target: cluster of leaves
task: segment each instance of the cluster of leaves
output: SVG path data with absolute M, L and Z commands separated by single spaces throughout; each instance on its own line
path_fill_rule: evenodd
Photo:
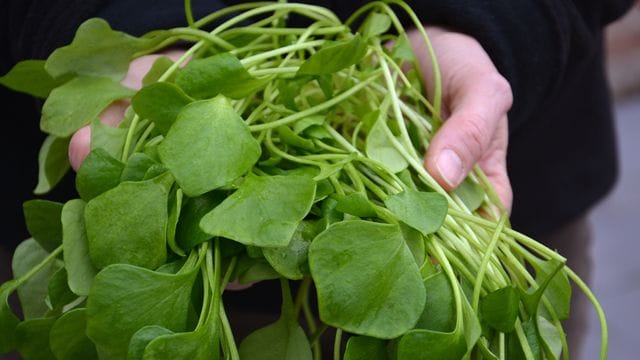
M 473 355 L 485 359 L 557 359 L 566 345 L 560 321 L 569 316 L 570 289 L 563 257 L 509 228 L 504 215 L 493 221 L 477 214 L 491 212 L 499 202 L 480 170 L 476 170 L 455 193 L 445 193 L 423 168 L 421 158 L 439 122 L 439 98 L 430 103 L 424 96 L 416 61 L 401 23 L 387 2 L 371 2 L 342 24 L 329 10 L 310 5 L 279 3 L 242 4 L 214 13 L 184 28 L 155 31 L 138 38 L 113 30 L 101 19 L 90 19 L 80 26 L 72 43 L 55 51 L 46 61 L 24 61 L 0 79 L 4 85 L 45 99 L 40 128 L 49 134 L 40 151 L 40 178 L 35 192 L 42 195 L 54 187 L 69 168 L 66 155 L 70 136 L 83 125 L 92 125 L 91 152 L 76 175 L 77 198 L 63 204 L 38 199 L 25 202 L 24 211 L 31 237 L 17 248 L 13 261 L 14 279 L 0 286 L 0 353 L 16 350 L 26 359 L 221 359 L 321 359 L 319 340 L 327 326 L 336 328 L 335 359 L 460 359 Z M 255 331 L 237 346 L 220 296 L 230 281 L 245 283 L 279 279 L 282 285 L 282 312 L 279 321 Z M 160 56 L 146 76 L 139 92 L 120 85 L 132 59 L 178 42 L 193 44 L 177 63 Z M 112 102 L 125 99 L 132 102 L 123 122 L 116 128 L 99 123 L 98 116 Z M 308 17 L 310 25 L 304 28 L 287 27 L 285 19 L 292 13 Z M 22 319 L 13 312 L 6 300 L 16 291 L 21 303 Z M 311 288 L 317 290 L 318 310 L 311 309 L 309 300 Z M 200 28 L 234 13 L 208 33 Z M 349 26 L 359 18 L 363 21 L 354 35 Z M 293 296 L 288 283 L 300 282 L 299 291 Z M 397 3 L 419 23 L 404 3 Z M 413 64 L 413 70 L 401 71 L 406 64 Z M 341 338 L 349 338 L 342 353 Z

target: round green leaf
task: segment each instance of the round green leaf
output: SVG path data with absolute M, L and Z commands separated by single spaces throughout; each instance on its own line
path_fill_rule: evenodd
M 148 85 L 141 89 L 132 99 L 132 106 L 136 113 L 143 119 L 149 119 L 155 123 L 155 130 L 161 134 L 165 135 L 175 120 L 182 108 L 194 100 L 184 94 L 184 91 L 174 84 L 163 82 Z
M 67 360 L 84 359 L 88 360 L 97 359 L 97 353 L 94 345 L 85 334 L 86 328 L 86 310 L 85 308 L 71 310 L 60 317 L 54 324 L 49 335 L 49 339 L 51 350 L 58 360 Z
M 287 247 L 263 248 L 263 254 L 266 259 L 279 274 L 289 279 L 301 280 L 308 271 L 307 263 L 308 257 L 308 249 L 311 242 L 318 232 L 318 225 L 309 221 L 304 221 L 300 223 Z
M 229 53 L 220 53 L 206 58 L 193 60 L 183 69 L 179 72 L 176 78 L 176 84 L 192 97 L 199 99 L 211 98 L 219 94 L 232 98 L 239 99 L 247 96 L 265 86 L 271 80 L 268 78 L 259 79 L 250 75 L 237 57 Z
M 68 202 L 64 205 L 61 216 L 63 229 L 63 246 L 65 267 L 68 272 L 68 284 L 70 289 L 76 294 L 82 296 L 88 295 L 93 279 L 97 272 L 90 258 L 84 218 L 85 202 L 79 199 L 75 199 Z
M 85 211 L 85 220 L 89 252 L 93 264 L 99 269 L 115 263 L 126 263 L 148 268 L 155 269 L 166 261 L 166 230 L 168 219 L 168 212 L 167 207 L 168 195 L 165 186 L 154 180 L 139 182 L 125 182 L 93 199 L 86 204 Z
M 242 176 L 255 164 L 259 157 L 261 152 L 260 146 L 251 134 L 248 127 L 236 112 L 226 98 L 220 96 L 210 100 L 194 102 L 188 105 L 179 113 L 176 121 L 170 129 L 164 141 L 159 145 L 158 152 L 163 163 L 167 166 L 186 195 L 193 197 L 225 185 Z
M 286 316 L 282 316 L 278 321 L 265 327 L 259 329 L 247 336 L 239 346 L 240 359 L 265 360 L 311 360 L 312 356 L 308 340 L 302 328 L 295 322 L 290 321 Z
M 333 73 L 359 62 L 365 55 L 367 51 L 367 44 L 362 40 L 361 35 L 357 34 L 348 40 L 334 42 L 322 48 L 306 60 L 300 67 L 297 74 L 300 75 L 324 75 Z
M 49 263 L 23 283 L 17 290 L 23 314 L 25 319 L 30 319 L 39 318 L 45 316 L 50 309 L 46 301 L 48 294 L 48 285 L 50 280 L 53 275 L 61 266 L 61 262 L 57 259 Z M 12 269 L 15 278 L 19 278 L 26 274 L 43 261 L 50 254 L 33 239 L 24 240 L 16 249 L 12 261 Z
M 177 332 L 186 330 L 192 288 L 196 272 L 189 272 L 174 275 L 156 272 L 142 268 L 124 264 L 115 264 L 104 269 L 95 277 L 87 302 L 87 335 L 96 345 L 100 358 L 125 358 L 131 337 L 140 329 L 149 325 L 158 325 Z
M 378 118 L 367 135 L 365 147 L 366 153 L 368 157 L 381 163 L 385 168 L 394 173 L 400 172 L 408 167 L 408 163 L 401 153 L 394 147 L 393 142 L 390 138 L 392 135 L 387 127 L 386 120 L 386 116 L 384 113 L 376 111 Z M 389 107 L 387 106 L 382 108 L 385 109 Z
M 448 208 L 448 204 L 446 198 L 438 193 L 432 192 L 422 192 L 408 189 L 400 193 L 389 196 L 385 201 L 386 207 L 400 220 L 425 235 L 432 233 L 438 230 L 442 224 L 447 214 Z
M 397 337 L 412 328 L 419 318 L 425 303 L 425 291 L 419 270 L 410 251 L 406 245 L 398 226 L 357 220 L 335 223 L 315 238 L 310 247 L 309 258 L 310 269 L 317 288 L 320 317 L 326 323 L 353 333 L 387 339 Z
M 36 199 L 23 202 L 23 209 L 26 225 L 28 230 L 31 235 L 46 251 L 51 252 L 61 244 L 62 240 L 62 228 L 60 218 L 63 204 L 47 200 L 39 199 Z
M 483 297 L 480 303 L 480 311 L 483 321 L 493 328 L 501 332 L 507 333 L 513 331 L 516 319 L 518 315 L 520 299 L 518 291 L 515 287 L 509 286 L 492 292 Z
M 164 335 L 168 335 L 173 334 L 173 332 L 163 327 L 155 325 L 152 325 L 143 327 L 134 334 L 131 339 L 129 345 L 128 349 L 127 360 L 142 360 L 146 346 L 153 340 L 158 337 Z
M 209 213 L 203 217 L 200 225 L 203 231 L 214 236 L 220 236 L 234 240 L 247 245 L 253 245 L 265 247 L 282 247 L 288 245 L 299 223 L 309 212 L 315 196 L 315 183 L 310 177 L 294 175 L 280 175 L 278 176 L 250 176 L 246 178 L 237 191 L 226 199 Z
M 43 131 L 61 138 L 67 137 L 99 116 L 101 112 L 113 102 L 133 95 L 134 91 L 109 78 L 97 77 L 77 77 L 53 90 L 43 105 L 40 126 Z
M 388 360 L 386 344 L 385 340 L 362 336 L 353 336 L 348 339 L 344 356 L 344 360 Z
M 121 162 L 113 157 L 104 149 L 98 148 L 91 151 L 78 170 L 75 181 L 78 193 L 83 200 L 88 201 L 110 189 L 118 185 L 125 165 Z
M 49 341 L 49 333 L 57 318 L 50 318 L 38 318 L 26 320 L 20 323 L 16 328 L 16 343 L 17 349 L 23 360 L 54 360 L 55 356 L 51 351 Z

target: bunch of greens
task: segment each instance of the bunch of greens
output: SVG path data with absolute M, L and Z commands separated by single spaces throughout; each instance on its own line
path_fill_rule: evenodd
M 404 12 L 419 29 L 420 22 L 404 3 L 391 0 L 368 3 L 344 23 L 327 9 L 305 4 L 261 2 L 231 6 L 194 22 L 186 0 L 188 27 L 158 30 L 137 38 L 114 30 L 102 19 L 90 19 L 80 26 L 72 43 L 53 52 L 46 61 L 32 60 L 19 63 L 0 80 L 5 86 L 46 99 L 42 110 L 41 129 L 50 135 L 40 149 L 38 195 L 52 190 L 68 169 L 67 150 L 70 136 L 81 127 L 91 123 L 91 152 L 75 176 L 79 197 L 63 204 L 40 199 L 27 201 L 23 206 L 31 237 L 18 247 L 13 258 L 14 279 L 0 286 L 0 353 L 16 350 L 26 359 L 321 359 L 320 339 L 327 328 L 336 328 L 333 359 L 556 359 L 569 356 L 561 321 L 569 317 L 570 278 L 590 297 L 602 321 L 602 358 L 606 358 L 606 326 L 600 306 L 584 283 L 565 265 L 565 258 L 511 228 L 487 179 L 477 168 L 454 193 L 446 193 L 423 168 L 422 157 L 440 121 L 440 88 L 437 65 L 431 50 L 435 81 L 433 102 L 426 99 L 417 61 L 395 9 Z M 282 311 L 279 320 L 236 343 L 221 296 L 230 280 L 245 283 L 277 280 L 282 284 Z M 180 61 L 159 57 L 144 79 L 144 87 L 137 92 L 120 84 L 132 59 L 175 45 L 188 47 Z M 111 102 L 124 99 L 132 101 L 123 122 L 116 128 L 101 124 L 97 117 Z M 22 319 L 10 308 L 6 299 L 15 291 L 20 299 Z M 307 17 L 309 27 L 287 27 L 288 16 Z M 317 296 L 318 309 L 311 309 L 310 296 Z M 295 295 L 289 287 L 297 281 Z

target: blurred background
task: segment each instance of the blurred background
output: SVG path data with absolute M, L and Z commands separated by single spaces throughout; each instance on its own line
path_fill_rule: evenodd
M 615 101 L 615 112 L 620 163 L 620 174 L 619 179 L 612 193 L 593 210 L 592 219 L 595 240 L 593 251 L 595 266 L 592 288 L 604 308 L 608 318 L 609 334 L 609 358 L 615 360 L 639 359 L 636 347 L 640 339 L 636 326 L 640 321 L 640 311 L 636 310 L 640 302 L 640 262 L 637 257 L 640 252 L 640 235 L 635 226 L 640 224 L 640 193 L 638 189 L 640 180 L 640 2 L 626 16 L 610 26 L 607 31 L 608 61 L 608 70 L 612 91 Z M 589 323 L 587 339 L 584 345 L 582 360 L 598 359 L 600 329 L 594 312 Z

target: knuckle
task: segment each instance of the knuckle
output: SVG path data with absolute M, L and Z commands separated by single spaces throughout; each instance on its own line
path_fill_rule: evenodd
M 510 109 L 513 102 L 513 95 L 511 87 L 509 83 L 503 76 L 496 72 L 493 72 L 485 75 L 485 81 L 487 85 L 487 89 L 491 92 L 493 98 L 497 100 L 497 102 L 504 112 L 508 111 Z
M 468 114 L 466 120 L 460 128 L 459 130 L 461 134 L 465 147 L 470 156 L 475 160 L 479 159 L 485 152 L 489 145 L 491 140 L 491 137 L 486 126 L 487 122 L 482 115 L 476 114 Z

